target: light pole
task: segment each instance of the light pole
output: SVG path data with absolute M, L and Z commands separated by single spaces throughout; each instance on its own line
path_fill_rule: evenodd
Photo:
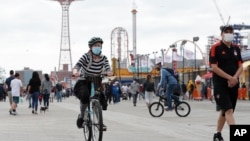
M 182 73 L 182 82 L 184 85 L 184 47 L 187 42 L 186 40 L 183 40 L 181 44 L 181 47 L 183 59 L 182 70 L 183 70 Z
M 120 62 L 120 56 L 117 61 L 118 61 L 118 65 L 119 73 L 118 71 L 119 75 L 119 82 L 121 82 L 121 78 L 120 69 L 121 69 Z
M 199 37 L 197 36 L 195 37 L 193 37 L 194 48 L 195 48 L 194 50 L 195 60 L 194 59 L 195 65 L 194 63 L 195 67 L 195 72 L 194 75 L 195 73 L 194 78 L 195 80 L 196 75 L 196 46 L 195 41 L 196 43 L 199 39 Z
M 154 65 L 156 65 L 156 54 L 159 52 L 156 51 L 152 53 L 154 54 Z
M 174 65 L 175 61 L 173 59 L 173 53 L 176 49 L 175 50 L 176 46 L 177 45 L 173 44 L 168 47 L 172 49 L 172 68 L 174 68 L 174 67 L 175 63 Z
M 147 68 L 147 75 L 149 72 L 149 65 L 148 67 L 149 60 L 149 56 L 150 54 L 149 53 L 144 55 L 148 58 L 146 58 L 147 60 L 147 66 L 146 64 Z
M 167 50 L 165 49 L 161 49 L 162 57 L 162 63 L 163 61 L 162 65 L 164 66 L 164 52 Z
M 156 64 L 156 54 L 159 52 L 155 51 L 151 53 L 155 54 L 154 55 L 154 68 Z M 154 73 L 156 76 L 156 69 L 154 69 Z

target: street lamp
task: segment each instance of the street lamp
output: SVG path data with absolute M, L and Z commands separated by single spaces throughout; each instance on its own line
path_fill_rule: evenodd
M 162 63 L 164 67 L 164 52 L 167 50 L 165 49 L 161 49 L 162 57 L 162 61 L 163 63 Z
M 173 63 L 175 63 L 173 59 L 173 52 L 175 51 L 176 45 L 177 44 L 173 44 L 168 47 L 171 48 L 172 50 L 172 68 L 175 68 L 173 66 L 175 65 Z
M 195 37 L 193 37 L 193 42 L 195 46 L 194 45 L 195 49 L 194 51 L 195 53 L 194 52 L 195 57 L 195 61 L 194 59 L 195 65 L 194 63 L 195 67 L 195 74 L 194 72 L 195 76 L 194 77 L 196 77 L 196 46 L 195 41 L 196 43 L 199 39 L 199 37 L 197 36 Z M 196 78 L 194 78 L 194 79 L 195 79 Z
M 121 61 L 119 56 L 117 60 L 118 61 L 118 65 L 119 73 L 118 71 L 119 75 L 119 82 L 121 82 L 121 77 L 120 68 L 121 70 L 120 61 Z
M 148 64 L 149 62 L 149 55 L 151 54 L 145 54 L 145 55 L 147 58 L 146 57 L 147 61 L 147 75 L 149 72 Z
M 154 55 L 154 66 L 155 68 L 156 62 L 156 54 L 159 52 L 155 51 L 151 53 L 155 54 Z M 154 68 L 154 74 L 156 75 L 156 70 Z
M 156 51 L 151 53 L 155 54 L 154 55 L 154 65 L 156 65 L 156 54 L 159 52 Z
M 182 82 L 184 85 L 184 45 L 188 42 L 185 40 L 184 39 L 181 43 L 181 47 L 183 59 L 182 70 L 183 68 L 182 75 Z

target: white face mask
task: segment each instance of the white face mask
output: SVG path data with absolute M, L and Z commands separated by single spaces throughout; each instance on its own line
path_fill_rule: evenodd
M 228 42 L 232 42 L 234 38 L 234 35 L 231 33 L 225 33 L 224 36 L 224 41 Z

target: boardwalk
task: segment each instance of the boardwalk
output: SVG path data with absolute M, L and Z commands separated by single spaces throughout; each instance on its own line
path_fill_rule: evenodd
M 165 112 L 163 116 L 159 118 L 154 118 L 150 116 L 146 107 L 144 101 L 139 101 L 136 107 L 133 106 L 131 101 L 123 101 L 120 103 L 115 105 L 111 104 L 108 108 L 108 111 L 104 111 L 104 121 L 108 128 L 104 135 L 103 141 L 167 141 L 211 141 L 216 128 L 216 121 L 218 114 L 215 110 L 215 105 L 208 101 L 204 101 L 200 102 L 196 101 L 188 101 L 192 109 L 190 115 L 185 118 L 181 118 L 176 115 L 175 112 Z M 9 115 L 8 110 L 9 106 L 8 102 L 0 102 L 0 141 L 84 141 L 82 131 L 77 128 L 75 123 L 79 110 L 78 101 L 73 97 L 67 98 L 61 103 L 55 102 L 51 104 L 49 112 L 43 113 L 36 115 L 31 115 L 31 109 L 28 109 L 28 103 L 24 102 L 18 105 L 18 116 L 13 116 Z M 237 107 L 235 115 L 238 124 L 250 124 L 250 101 L 239 101 Z M 229 129 L 227 125 L 222 133 L 225 141 L 229 141 Z

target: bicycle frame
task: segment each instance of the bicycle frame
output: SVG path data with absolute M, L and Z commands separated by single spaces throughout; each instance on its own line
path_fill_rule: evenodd
M 179 100 L 179 97 L 172 94 L 171 95 L 171 100 L 172 98 L 171 104 L 175 105 Z M 161 95 L 159 95 L 159 103 L 162 102 L 166 103 L 164 102 L 167 101 L 167 97 L 165 97 Z
M 95 76 L 92 77 L 91 76 L 89 80 L 91 84 L 90 93 L 90 98 L 87 109 L 85 109 L 85 118 L 89 119 L 87 121 L 86 119 L 88 126 L 88 131 L 89 131 L 87 135 L 88 136 L 87 140 L 90 141 L 100 141 L 102 140 L 103 130 L 102 132 L 103 125 L 102 110 L 99 101 L 95 97 L 97 93 L 99 92 L 95 91 L 95 84 L 98 85 L 96 83 L 98 79 L 95 78 Z M 85 129 L 84 130 L 85 132 Z M 86 138 L 86 135 L 85 136 Z

